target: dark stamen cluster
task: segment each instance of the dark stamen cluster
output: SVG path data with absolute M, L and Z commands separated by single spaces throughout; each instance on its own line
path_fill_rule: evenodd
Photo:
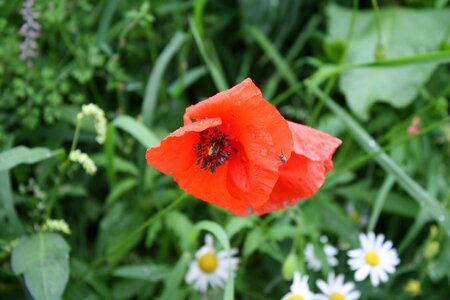
M 214 173 L 217 167 L 221 165 L 228 160 L 230 155 L 232 151 L 237 152 L 237 150 L 229 143 L 231 142 L 228 134 L 225 134 L 220 130 L 217 127 L 212 130 L 207 129 L 199 133 L 199 141 L 195 147 L 197 159 L 196 164 L 200 166 L 201 169 L 208 170 L 212 173 Z

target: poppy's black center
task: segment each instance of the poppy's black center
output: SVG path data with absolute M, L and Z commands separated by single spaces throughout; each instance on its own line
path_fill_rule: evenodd
M 203 131 L 199 133 L 199 141 L 194 148 L 196 150 L 196 154 L 197 158 L 196 163 L 202 169 L 210 171 L 212 173 L 214 173 L 217 167 L 221 165 L 228 160 L 232 152 L 237 152 L 237 150 L 231 145 L 231 141 L 228 134 L 224 133 L 216 127 L 212 130 L 208 129 Z

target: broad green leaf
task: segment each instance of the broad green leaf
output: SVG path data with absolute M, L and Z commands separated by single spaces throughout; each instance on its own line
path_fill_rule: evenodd
M 24 275 L 27 288 L 33 297 L 37 300 L 52 300 L 61 299 L 62 294 L 69 278 L 69 246 L 63 238 L 59 234 L 53 233 L 39 233 L 32 236 L 21 238 L 12 253 L 11 261 L 12 269 L 16 275 Z
M 30 148 L 23 146 L 18 146 L 0 153 L 0 171 L 8 170 L 20 164 L 32 164 L 50 158 L 56 154 L 56 152 L 48 149 L 40 147 L 34 148 Z
M 417 95 L 417 89 L 427 81 L 438 64 L 430 63 L 428 64 L 413 64 L 406 66 L 391 67 L 361 68 L 351 70 L 343 74 L 340 79 L 340 87 L 345 95 L 349 106 L 353 112 L 363 119 L 367 119 L 370 107 L 377 102 L 386 102 L 397 108 L 401 108 L 410 104 Z M 382 42 L 386 49 L 388 59 L 417 55 L 437 51 L 450 25 L 450 9 L 435 10 L 427 9 L 416 10 L 405 8 L 387 8 L 380 11 Z M 376 19 L 373 11 L 360 11 L 357 16 L 352 40 L 349 46 L 346 64 L 356 64 L 374 62 L 374 51 L 377 41 Z M 327 10 L 328 16 L 328 37 L 335 40 L 345 40 L 348 33 L 351 18 L 352 10 L 341 8 L 335 5 L 330 5 Z
M 133 118 L 129 116 L 124 115 L 116 117 L 113 122 L 112 122 L 115 126 L 124 130 L 134 137 L 138 141 L 145 147 L 150 147 L 158 143 L 159 140 L 154 133 L 143 124 L 138 122 Z
M 142 264 L 140 265 L 129 265 L 121 266 L 115 269 L 112 273 L 113 276 L 118 277 L 132 279 L 136 279 L 150 281 L 154 282 L 162 280 L 166 278 L 169 272 L 169 268 L 162 266 L 151 264 Z

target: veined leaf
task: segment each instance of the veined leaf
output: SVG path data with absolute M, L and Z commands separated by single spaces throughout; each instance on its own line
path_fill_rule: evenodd
M 18 146 L 0 153 L 0 171 L 8 170 L 20 164 L 32 164 L 50 158 L 56 154 L 57 152 L 49 149 L 40 147 L 34 148 L 30 148 L 23 146 Z
M 425 83 L 437 67 L 437 63 L 422 64 L 416 63 L 410 65 L 394 67 L 389 66 L 373 68 L 365 67 L 351 70 L 341 75 L 340 82 L 340 87 L 346 97 L 348 105 L 361 119 L 367 119 L 370 107 L 377 102 L 386 102 L 397 108 L 406 107 L 417 95 L 417 88 Z M 387 8 L 380 11 L 381 35 L 386 52 L 386 58 L 393 59 L 433 52 L 437 51 L 450 25 L 450 9 L 433 10 L 429 9 L 418 10 L 405 8 Z M 377 42 L 377 30 L 375 13 L 371 11 L 362 11 L 358 13 L 354 29 L 353 38 L 349 46 L 346 64 L 356 64 L 367 63 L 375 61 L 374 52 Z M 327 10 L 329 18 L 328 28 L 328 34 L 331 39 L 340 40 L 345 40 L 348 33 L 352 10 L 341 8 L 335 5 L 330 5 Z
M 27 288 L 33 297 L 37 300 L 54 300 L 61 299 L 62 294 L 69 278 L 69 246 L 63 238 L 59 234 L 46 232 L 48 233 L 39 233 L 32 236 L 21 238 L 12 253 L 11 261 L 12 269 L 16 275 L 24 275 Z

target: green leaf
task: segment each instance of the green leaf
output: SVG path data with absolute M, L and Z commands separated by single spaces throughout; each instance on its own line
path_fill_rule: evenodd
M 143 264 L 141 265 L 131 265 L 121 266 L 117 268 L 112 272 L 113 276 L 118 277 L 132 279 L 136 279 L 149 281 L 153 282 L 162 280 L 166 278 L 169 272 L 169 268 L 162 266 L 151 264 Z
M 161 53 L 157 60 L 151 73 L 148 79 L 145 92 L 144 99 L 142 106 L 142 114 L 144 121 L 144 125 L 150 126 L 153 120 L 157 99 L 159 88 L 161 84 L 162 77 L 172 57 L 176 54 L 179 49 L 183 44 L 186 38 L 185 34 L 181 32 L 177 32 L 166 47 Z
M 190 86 L 202 77 L 207 73 L 207 69 L 203 66 L 199 66 L 193 68 L 189 70 L 184 74 L 180 74 L 182 75 L 174 82 L 169 86 L 168 90 L 170 94 L 174 97 L 177 97 L 181 95 L 186 88 Z
M 187 250 L 190 241 L 189 232 L 191 232 L 192 226 L 192 222 L 183 214 L 178 211 L 171 211 L 165 216 L 166 228 L 173 231 L 176 236 L 177 236 L 178 242 L 182 250 Z
M 185 274 L 191 258 L 189 254 L 184 253 L 179 260 L 175 266 L 166 278 L 164 290 L 162 295 L 160 298 L 161 300 L 184 299 L 181 294 L 184 291 L 179 287 L 183 279 Z
M 255 227 L 246 237 L 243 248 L 243 256 L 246 257 L 250 255 L 258 249 L 258 248 L 265 239 L 265 236 L 263 232 L 260 227 Z
M 138 122 L 133 118 L 129 116 L 124 115 L 116 117 L 113 122 L 112 122 L 115 126 L 124 130 L 134 137 L 138 141 L 144 146 L 148 148 L 158 143 L 159 140 L 154 133 L 143 124 Z
M 3 208 L 6 215 L 10 224 L 14 229 L 17 234 L 24 234 L 24 229 L 15 209 L 12 192 L 10 176 L 9 171 L 0 171 L 0 187 L 1 185 L 0 191 L 1 203 L 3 204 Z
M 58 152 L 50 150 L 46 148 L 39 147 L 35 148 L 30 148 L 23 146 L 18 146 L 0 153 L 0 171 L 8 170 L 20 164 L 32 164 L 50 158 Z
M 395 67 L 358 68 L 344 73 L 340 79 L 340 87 L 346 97 L 348 104 L 354 113 L 363 119 L 367 119 L 370 107 L 377 102 L 386 102 L 397 108 L 401 108 L 410 104 L 417 95 L 417 88 L 425 83 L 437 67 L 437 63 L 413 64 L 407 66 Z M 389 8 L 381 10 L 380 15 L 382 43 L 387 51 L 387 58 L 392 59 L 437 51 L 450 23 L 450 9 L 440 10 L 423 9 L 419 10 L 404 8 Z M 373 11 L 363 11 L 358 13 L 354 28 L 353 39 L 348 47 L 347 64 L 356 64 L 374 62 L 374 53 L 377 40 L 376 19 Z M 345 40 L 349 30 L 352 10 L 341 8 L 335 5 L 330 5 L 327 10 L 328 16 L 328 34 L 331 39 L 340 40 Z
M 16 275 L 24 275 L 27 288 L 33 297 L 38 300 L 52 300 L 61 299 L 62 294 L 68 281 L 69 275 L 69 246 L 63 238 L 59 234 L 53 233 L 39 233 L 32 236 L 21 238 L 12 253 L 11 261 L 12 269 Z
M 136 178 L 126 178 L 117 183 L 115 186 L 113 186 L 110 192 L 107 197 L 106 202 L 106 206 L 110 206 L 125 193 L 132 189 L 133 188 L 137 185 L 137 181 Z
M 251 216 L 244 218 L 237 217 L 233 217 L 229 220 L 225 226 L 225 230 L 228 235 L 230 239 L 237 233 L 242 230 L 246 228 L 250 228 L 254 226 L 256 219 Z
M 225 76 L 221 66 L 218 60 L 214 59 L 214 56 L 212 56 L 210 51 L 207 50 L 204 40 L 201 35 L 202 30 L 201 23 L 197 24 L 195 22 L 191 17 L 189 20 L 189 25 L 195 41 L 202 57 L 214 82 L 217 89 L 221 91 L 228 89 L 228 84 L 225 78 Z
M 255 40 L 267 54 L 277 68 L 280 73 L 284 78 L 290 85 L 297 85 L 298 80 L 291 68 L 284 59 L 271 42 L 261 31 L 254 27 L 246 28 L 246 32 L 255 39 Z

